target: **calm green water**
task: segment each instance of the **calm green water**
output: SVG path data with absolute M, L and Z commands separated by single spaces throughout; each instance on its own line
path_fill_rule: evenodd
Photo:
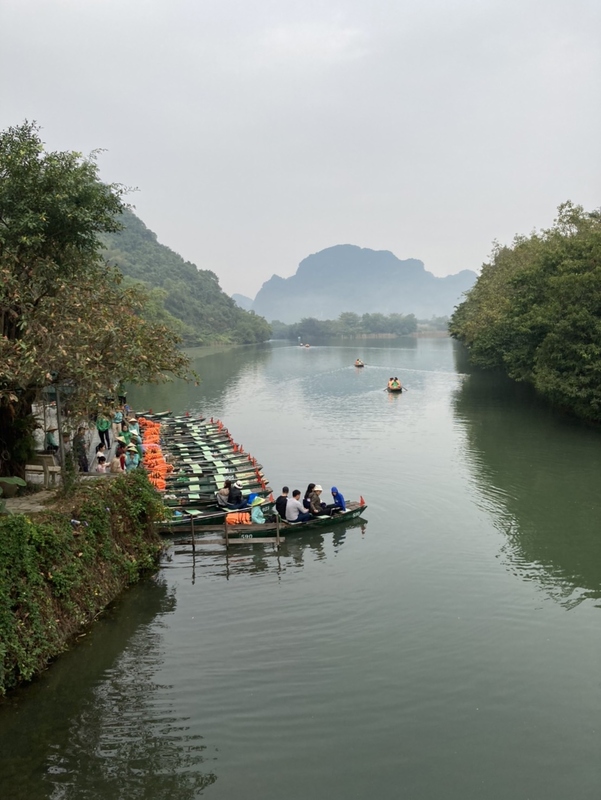
M 596 800 L 600 797 L 601 645 L 599 634 L 601 585 L 601 433 L 552 413 L 526 390 L 494 376 L 470 374 L 461 352 L 449 339 L 313 347 L 271 346 L 233 350 L 198 359 L 201 387 L 171 386 L 129 396 L 136 408 L 201 411 L 222 418 L 238 440 L 260 460 L 276 491 L 284 483 L 303 489 L 310 480 L 339 487 L 350 500 L 363 494 L 369 504 L 364 526 L 288 539 L 279 554 L 264 545 L 194 557 L 186 545 L 174 545 L 158 576 L 133 589 L 40 680 L 0 707 L 0 797 L 32 799 L 195 798 L 262 800 L 377 798 Z M 382 390 L 391 375 L 399 375 L 410 391 L 393 397 Z M 358 355 L 369 365 L 360 371 L 350 365 Z

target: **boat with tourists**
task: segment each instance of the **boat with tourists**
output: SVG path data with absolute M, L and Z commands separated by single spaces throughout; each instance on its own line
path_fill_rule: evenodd
M 174 517 L 159 523 L 158 527 L 161 532 L 167 533 L 192 528 L 192 521 L 194 525 L 202 525 L 206 532 L 209 528 L 223 532 L 226 525 L 228 535 L 237 538 L 260 538 L 278 533 L 283 536 L 319 529 L 326 529 L 334 525 L 339 526 L 355 521 L 363 514 L 367 507 L 365 500 L 361 497 L 359 501 L 347 501 L 346 510 L 333 514 L 324 514 L 303 522 L 288 522 L 280 518 L 260 524 L 250 522 L 250 508 L 233 511 L 225 508 L 219 512 L 181 509 L 179 514 L 174 514 Z M 265 513 L 268 509 L 262 504 L 262 509 Z M 241 521 L 243 517 L 248 517 L 248 521 Z
M 402 393 L 404 389 L 400 381 L 397 377 L 389 379 L 386 389 L 389 393 Z
M 359 368 L 363 368 L 365 366 L 364 362 L 360 359 L 359 358 L 354 362 L 354 366 Z

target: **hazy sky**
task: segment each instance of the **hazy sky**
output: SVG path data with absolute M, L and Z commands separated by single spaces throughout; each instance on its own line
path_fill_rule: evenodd
M 601 206 L 601 2 L 595 0 L 135 0 L 0 0 L 0 128 L 36 119 L 49 149 L 90 150 L 106 148 L 100 159 L 101 177 L 139 188 L 131 198 L 139 215 L 163 242 L 200 267 L 215 270 L 225 291 L 253 295 L 273 273 L 288 277 L 306 255 L 340 242 L 393 251 L 399 258 L 419 257 L 436 276 L 479 267 L 496 239 L 506 243 L 516 234 L 552 224 L 557 205 L 568 198 L 590 209 Z

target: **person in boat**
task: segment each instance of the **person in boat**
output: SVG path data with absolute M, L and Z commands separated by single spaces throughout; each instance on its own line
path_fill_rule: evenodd
M 358 367 L 362 367 L 364 366 L 364 362 L 361 359 L 357 358 L 355 362 L 355 366 Z
M 216 492 L 216 501 L 219 506 L 224 507 L 228 505 L 229 498 L 231 486 L 231 480 L 227 479 L 224 483 L 222 488 Z
M 292 497 L 287 500 L 285 516 L 287 522 L 293 523 L 304 522 L 311 520 L 312 516 L 310 512 L 305 510 L 303 504 L 300 500 L 301 493 L 297 488 L 292 492 Z
M 331 508 L 331 513 L 337 513 L 346 511 L 346 504 L 344 496 L 339 491 L 334 485 L 331 489 L 332 496 L 334 503 L 328 508 Z
M 388 381 L 388 387 L 389 389 L 393 388 L 394 377 L 390 377 Z
M 247 503 L 242 494 L 242 485 L 239 481 L 235 481 L 230 487 L 229 495 L 227 504 L 228 508 L 237 509 L 242 509 L 247 507 Z
M 396 389 L 402 389 L 402 386 L 397 376 L 392 379 L 392 384 L 391 388 Z
M 303 505 L 306 510 L 309 510 L 310 506 L 310 502 L 309 498 L 315 487 L 315 483 L 309 483 L 305 492 L 303 500 Z
M 289 491 L 289 487 L 285 486 L 282 489 L 282 494 L 276 499 L 275 503 L 275 507 L 278 514 L 281 519 L 286 519 L 286 508 L 288 500 Z
M 59 448 L 55 438 L 54 433 L 58 430 L 56 427 L 52 427 L 47 430 L 45 437 L 44 444 L 46 452 L 53 454 L 57 452 Z
M 321 498 L 322 488 L 320 484 L 316 484 L 309 497 L 309 511 L 314 516 L 320 516 L 327 512 L 327 507 L 325 503 L 322 503 Z

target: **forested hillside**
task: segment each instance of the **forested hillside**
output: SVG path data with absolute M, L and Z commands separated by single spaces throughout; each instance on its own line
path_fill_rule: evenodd
M 502 367 L 511 378 L 529 383 L 552 402 L 586 419 L 601 422 L 601 214 L 597 211 L 586 213 L 582 207 L 567 203 L 561 206 L 553 227 L 527 237 L 516 237 L 511 247 L 495 247 L 490 264 L 485 264 L 475 285 L 453 315 L 450 327 L 451 334 L 467 345 L 472 363 L 487 368 Z
M 166 246 L 159 243 L 156 234 L 149 230 L 133 212 L 126 210 L 121 221 L 125 227 L 121 232 L 104 235 L 105 256 L 121 270 L 127 280 L 142 282 L 153 290 L 153 312 L 158 320 L 171 323 L 182 336 L 187 345 L 205 344 L 211 342 L 225 342 L 250 343 L 264 341 L 270 337 L 270 327 L 263 318 L 242 309 L 220 288 L 217 277 L 212 271 L 199 269 Z

